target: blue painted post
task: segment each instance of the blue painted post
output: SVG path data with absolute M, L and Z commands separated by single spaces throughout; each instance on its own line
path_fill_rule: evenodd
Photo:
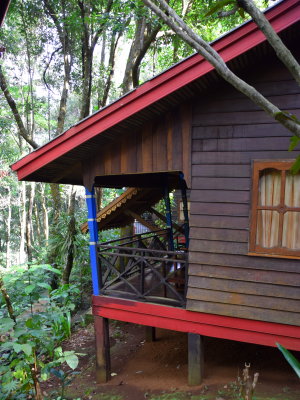
M 98 295 L 100 294 L 99 287 L 99 279 L 98 256 L 97 251 L 98 233 L 97 221 L 96 219 L 97 215 L 96 206 L 95 193 L 94 186 L 90 192 L 86 187 L 86 201 L 88 212 L 88 223 L 90 238 L 89 249 L 90 247 L 90 263 L 92 276 L 93 294 Z
M 186 248 L 189 248 L 189 223 L 188 206 L 186 190 L 186 184 L 185 182 L 183 173 L 181 173 L 180 176 L 180 181 L 182 200 L 183 204 L 184 224 L 184 231 L 186 244 Z

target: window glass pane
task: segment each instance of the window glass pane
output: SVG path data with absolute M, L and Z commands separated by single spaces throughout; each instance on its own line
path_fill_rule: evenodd
M 288 171 L 286 175 L 285 194 L 285 205 L 291 207 L 300 207 L 300 174 L 295 175 L 291 175 Z
M 259 205 L 264 206 L 278 206 L 280 203 L 281 176 L 281 171 L 269 168 L 264 170 L 260 172 L 259 187 Z
M 300 250 L 300 212 L 295 212 L 289 211 L 291 212 L 286 212 L 284 215 L 283 223 L 283 227 L 282 246 L 289 249 L 296 250 Z
M 262 247 L 266 248 L 270 248 L 277 247 L 278 245 L 279 218 L 279 214 L 277 211 L 263 210 L 259 210 L 257 214 L 257 225 L 256 244 Z

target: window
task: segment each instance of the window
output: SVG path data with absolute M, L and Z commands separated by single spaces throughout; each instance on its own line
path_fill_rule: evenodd
M 253 179 L 252 214 L 251 220 L 250 243 L 249 249 L 251 254 L 271 255 L 276 257 L 293 257 L 300 258 L 300 174 L 295 175 L 291 174 L 289 170 L 293 163 L 292 161 L 270 162 L 254 162 Z

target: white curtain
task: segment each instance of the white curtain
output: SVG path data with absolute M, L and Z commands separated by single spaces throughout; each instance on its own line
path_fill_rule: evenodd
M 257 227 L 256 244 L 266 248 L 278 247 L 279 218 L 279 214 L 277 211 L 265 210 L 258 210 L 257 219 Z M 264 206 L 278 206 L 280 203 L 281 179 L 281 172 L 273 169 L 266 169 L 261 174 L 259 182 L 259 205 Z
M 284 214 L 283 225 L 283 229 L 282 246 L 289 249 L 296 250 L 300 250 L 300 212 L 294 211 L 289 211 Z M 288 207 L 300 207 L 300 174 L 294 175 L 287 173 L 286 177 L 285 194 L 285 205 Z

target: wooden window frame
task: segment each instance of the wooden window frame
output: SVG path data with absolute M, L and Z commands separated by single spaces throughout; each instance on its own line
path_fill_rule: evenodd
M 288 211 L 300 212 L 300 207 L 288 207 L 284 204 L 285 198 L 285 189 L 286 173 L 291 167 L 296 160 L 268 161 L 262 161 L 258 160 L 253 162 L 252 189 L 251 221 L 250 224 L 249 249 L 248 255 L 262 256 L 284 258 L 300 259 L 300 250 L 291 250 L 280 246 L 276 248 L 265 248 L 256 244 L 257 226 L 257 216 L 259 210 L 273 210 L 279 212 L 279 244 L 281 245 L 283 229 L 283 216 Z M 277 206 L 261 206 L 258 204 L 259 198 L 259 185 L 260 171 L 271 168 L 281 171 L 281 181 L 280 204 Z

